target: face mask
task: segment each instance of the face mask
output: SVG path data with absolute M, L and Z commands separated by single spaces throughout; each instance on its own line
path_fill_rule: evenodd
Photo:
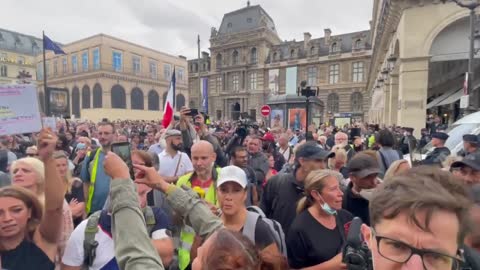
M 337 214 L 337 210 L 334 209 L 327 204 L 329 203 L 324 202 L 321 206 L 322 210 L 326 212 L 327 214 L 331 215 L 335 215 Z M 321 197 L 320 193 L 319 196 Z M 323 197 L 322 198 L 323 200 Z

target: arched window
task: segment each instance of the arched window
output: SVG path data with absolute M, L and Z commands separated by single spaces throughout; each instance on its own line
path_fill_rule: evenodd
M 328 95 L 327 102 L 328 111 L 332 113 L 337 113 L 339 110 L 339 98 L 337 94 L 336 93 L 332 93 Z
M 334 42 L 331 46 L 331 52 L 334 53 L 338 51 L 338 46 L 336 42 Z
M 100 84 L 98 83 L 97 82 L 94 86 L 93 91 L 93 108 L 102 108 L 102 89 Z
M 273 55 L 273 61 L 277 61 L 278 60 L 278 56 L 277 52 L 274 52 Z
M 131 96 L 131 109 L 138 110 L 143 110 L 144 108 L 144 99 L 143 92 L 140 88 L 136 87 L 132 89 Z
M 165 109 L 166 100 L 167 98 L 168 92 L 165 92 L 162 97 L 163 99 L 163 109 Z
M 90 89 L 86 84 L 82 89 L 82 108 L 90 108 Z
M 45 105 L 45 99 L 44 92 L 39 92 L 39 103 L 41 112 L 45 112 L 44 103 Z
M 199 64 L 195 63 L 193 65 L 193 71 L 192 72 L 196 73 L 198 70 L 198 65 Z
M 232 54 L 232 65 L 237 65 L 239 62 L 239 54 L 237 50 L 234 50 Z
M 315 55 L 315 48 L 313 45 L 310 49 L 310 55 Z
M 222 67 L 222 63 L 223 59 L 221 54 L 217 54 L 216 59 L 216 66 L 217 68 L 221 68 Z
M 250 61 L 252 64 L 256 64 L 258 60 L 257 57 L 257 50 L 255 47 L 251 49 L 250 60 Z
M 362 112 L 363 110 L 363 95 L 359 92 L 353 92 L 351 96 L 351 111 L 354 112 Z
M 295 49 L 292 49 L 290 52 L 290 58 L 294 58 L 295 56 Z
M 185 98 L 183 94 L 178 94 L 176 97 L 176 106 L 178 112 L 184 105 L 185 107 Z
M 114 85 L 111 90 L 111 104 L 112 108 L 115 108 L 126 109 L 126 96 L 124 88 L 120 85 Z
M 80 117 L 80 93 L 79 88 L 75 86 L 72 90 L 72 114 L 76 116 L 74 117 Z
M 154 90 L 152 88 L 148 94 L 148 110 L 160 111 L 159 104 L 159 97 L 158 93 Z

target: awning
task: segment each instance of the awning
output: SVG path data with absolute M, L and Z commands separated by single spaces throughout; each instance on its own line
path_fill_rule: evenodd
M 463 88 L 462 88 L 442 101 L 435 106 L 438 106 L 447 105 L 455 102 L 460 99 L 463 94 Z
M 433 100 L 432 101 L 428 103 L 426 108 L 429 109 L 436 106 L 439 106 L 439 103 L 443 102 L 445 100 L 451 96 L 459 91 L 458 89 L 451 89 Z

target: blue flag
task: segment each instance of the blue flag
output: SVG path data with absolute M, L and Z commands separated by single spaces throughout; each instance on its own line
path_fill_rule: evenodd
M 43 35 L 43 44 L 44 50 L 49 50 L 54 51 L 55 54 L 66 54 L 60 47 L 49 38 L 45 35 Z

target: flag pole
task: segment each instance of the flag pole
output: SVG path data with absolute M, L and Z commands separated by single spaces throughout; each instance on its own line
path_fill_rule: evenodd
M 44 98 L 43 103 L 44 101 L 45 107 L 44 105 L 46 115 L 49 116 L 50 112 L 49 104 L 48 104 L 47 100 L 48 100 L 47 81 L 46 59 L 45 44 L 45 35 L 43 30 L 42 32 L 42 39 L 43 57 L 43 72 L 44 90 Z
M 201 68 L 200 51 L 200 36 L 198 33 L 197 44 L 197 51 L 198 55 L 197 66 L 198 77 L 199 87 L 199 93 L 201 98 L 200 107 L 200 111 L 203 111 L 204 109 L 202 105 L 203 105 L 203 99 L 206 97 L 203 97 L 202 84 L 200 73 Z

